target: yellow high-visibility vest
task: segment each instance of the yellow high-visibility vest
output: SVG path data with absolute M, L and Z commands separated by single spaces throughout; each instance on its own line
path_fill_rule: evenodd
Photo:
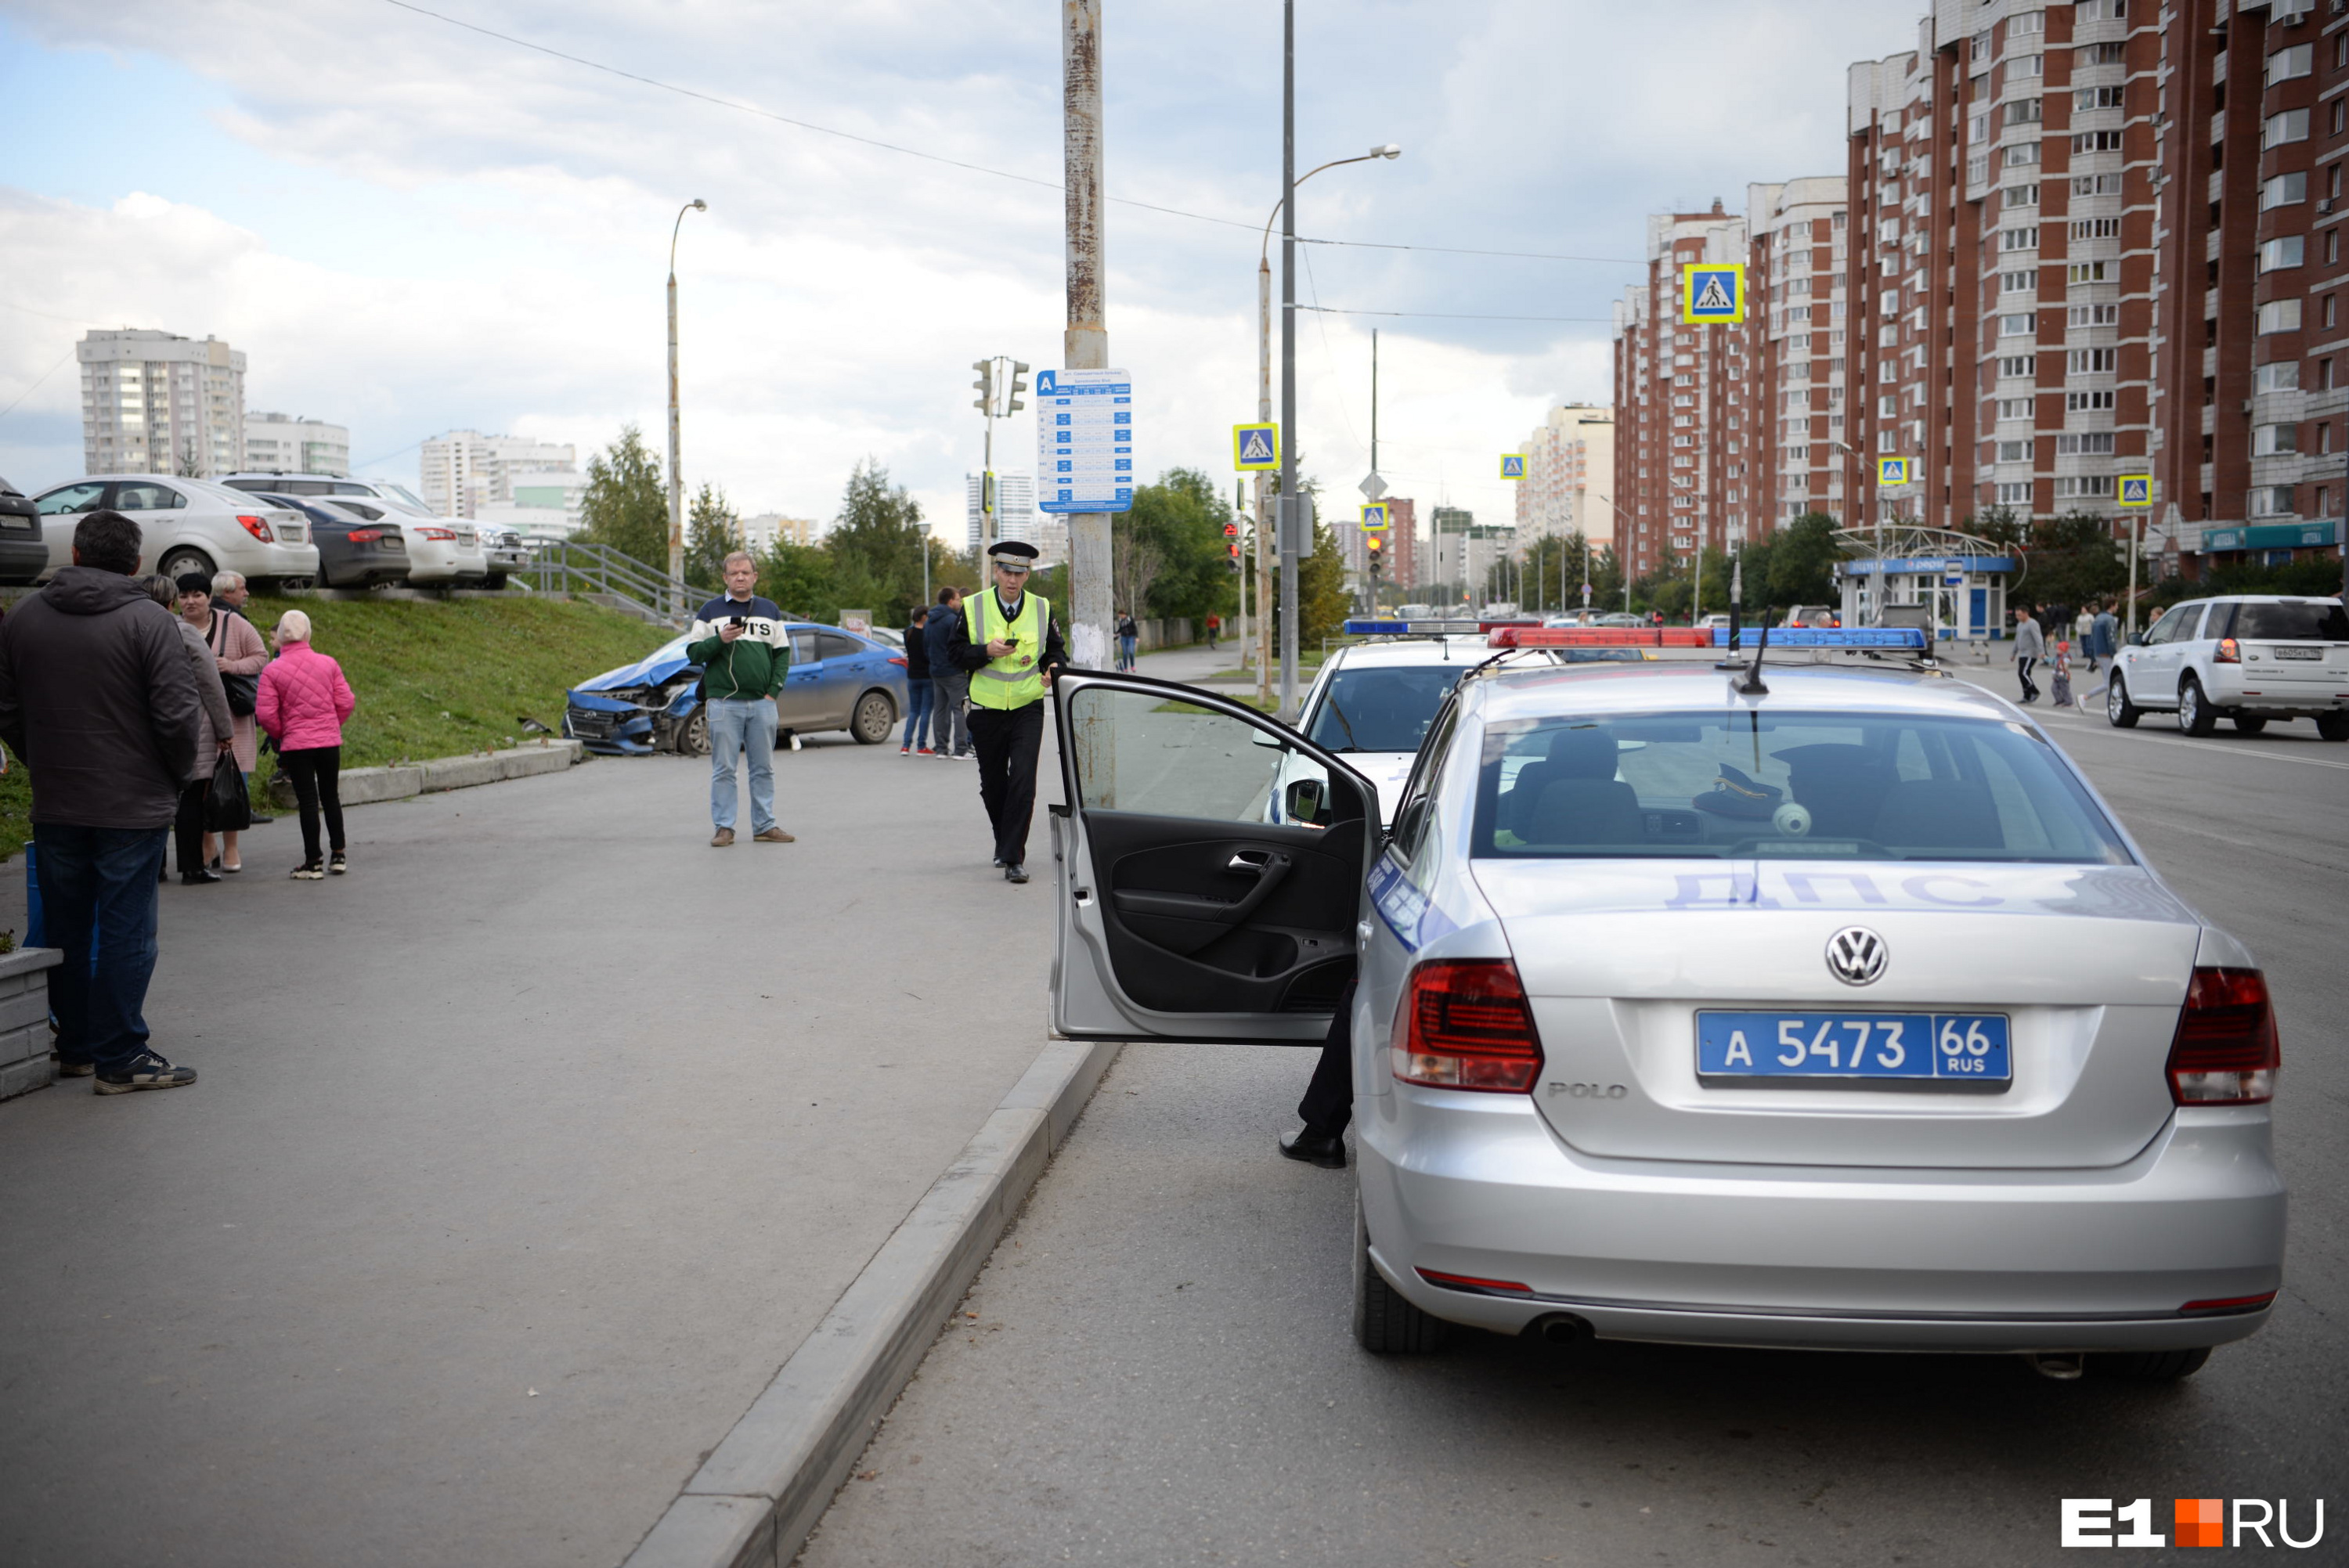
M 1050 622 L 1049 602 L 1035 593 L 1025 593 L 1019 614 L 1007 623 L 992 589 L 983 590 L 964 602 L 970 619 L 969 638 L 975 647 L 997 639 L 1015 642 L 1014 653 L 995 660 L 973 673 L 968 696 L 975 705 L 999 710 L 1016 709 L 1041 700 L 1046 687 L 1040 663 Z

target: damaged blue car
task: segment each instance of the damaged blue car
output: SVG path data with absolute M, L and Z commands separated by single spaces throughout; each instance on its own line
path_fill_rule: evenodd
M 845 729 L 862 745 L 887 740 L 907 704 L 906 661 L 901 651 L 836 626 L 787 622 L 791 662 L 778 704 L 778 744 L 792 736 Z M 679 635 L 640 661 L 586 680 L 568 692 L 563 734 L 582 740 L 588 750 L 608 755 L 644 755 L 664 750 L 701 757 L 709 751 L 708 723 L 699 689 L 702 668 L 686 657 L 690 635 Z

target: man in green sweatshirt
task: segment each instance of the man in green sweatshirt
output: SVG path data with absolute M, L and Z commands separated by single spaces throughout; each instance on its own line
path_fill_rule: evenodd
M 729 554 L 721 568 L 728 593 L 700 607 L 691 629 L 687 658 L 702 666 L 712 766 L 710 797 L 714 848 L 734 843 L 738 799 L 737 755 L 747 756 L 754 840 L 784 844 L 795 840 L 776 822 L 773 807 L 772 749 L 778 724 L 777 696 L 789 669 L 789 640 L 781 612 L 772 602 L 751 593 L 757 581 L 756 562 L 746 552 Z

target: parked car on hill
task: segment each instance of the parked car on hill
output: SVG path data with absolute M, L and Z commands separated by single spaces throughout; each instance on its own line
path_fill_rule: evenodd
M 19 585 L 34 583 L 47 572 L 48 560 L 37 508 L 32 500 L 18 490 L 4 478 L 0 478 L 0 584 Z
M 458 584 L 466 559 L 455 531 L 442 520 L 419 517 L 387 507 L 372 498 L 332 496 L 318 498 L 311 504 L 364 526 L 388 524 L 399 527 L 408 560 L 407 582 L 416 587 L 447 587 Z
M 175 577 L 194 570 L 210 576 L 222 570 L 237 572 L 257 586 L 304 587 L 316 583 L 319 553 L 308 540 L 308 522 L 299 512 L 212 481 L 152 474 L 93 475 L 54 488 L 35 498 L 47 556 L 44 577 L 71 562 L 72 535 L 83 517 L 100 509 L 124 512 L 141 524 L 142 546 L 140 571 Z
M 502 587 L 502 575 L 492 583 L 492 570 L 477 526 L 470 520 L 441 517 L 412 491 L 391 480 L 330 476 L 243 473 L 226 477 L 222 482 L 236 490 L 321 499 L 338 503 L 351 503 L 404 515 L 402 525 L 411 559 L 410 582 L 420 586 Z M 452 564 L 447 573 L 425 563 L 419 543 L 445 545 Z
M 401 529 L 388 515 L 368 521 L 332 507 L 326 500 L 275 494 L 260 494 L 258 498 L 301 512 L 309 521 L 311 537 L 320 554 L 320 584 L 333 588 L 365 588 L 407 582 L 410 563 Z
M 888 645 L 834 626 L 787 622 L 791 664 L 778 704 L 778 738 L 845 728 L 862 745 L 886 740 L 906 704 L 906 658 Z M 613 755 L 647 755 L 659 750 L 705 756 L 710 748 L 699 689 L 701 667 L 686 659 L 688 634 L 677 637 L 644 659 L 583 682 L 569 692 L 563 734 L 581 739 L 588 750 Z

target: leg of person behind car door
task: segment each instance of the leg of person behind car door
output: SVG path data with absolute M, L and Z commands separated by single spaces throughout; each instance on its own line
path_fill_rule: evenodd
M 1343 1169 L 1345 1157 L 1342 1136 L 1351 1120 L 1353 1097 L 1350 1019 L 1357 987 L 1350 979 L 1340 995 L 1311 1079 L 1297 1110 L 1305 1126 L 1299 1132 L 1279 1142 L 1284 1156 L 1331 1169 Z

